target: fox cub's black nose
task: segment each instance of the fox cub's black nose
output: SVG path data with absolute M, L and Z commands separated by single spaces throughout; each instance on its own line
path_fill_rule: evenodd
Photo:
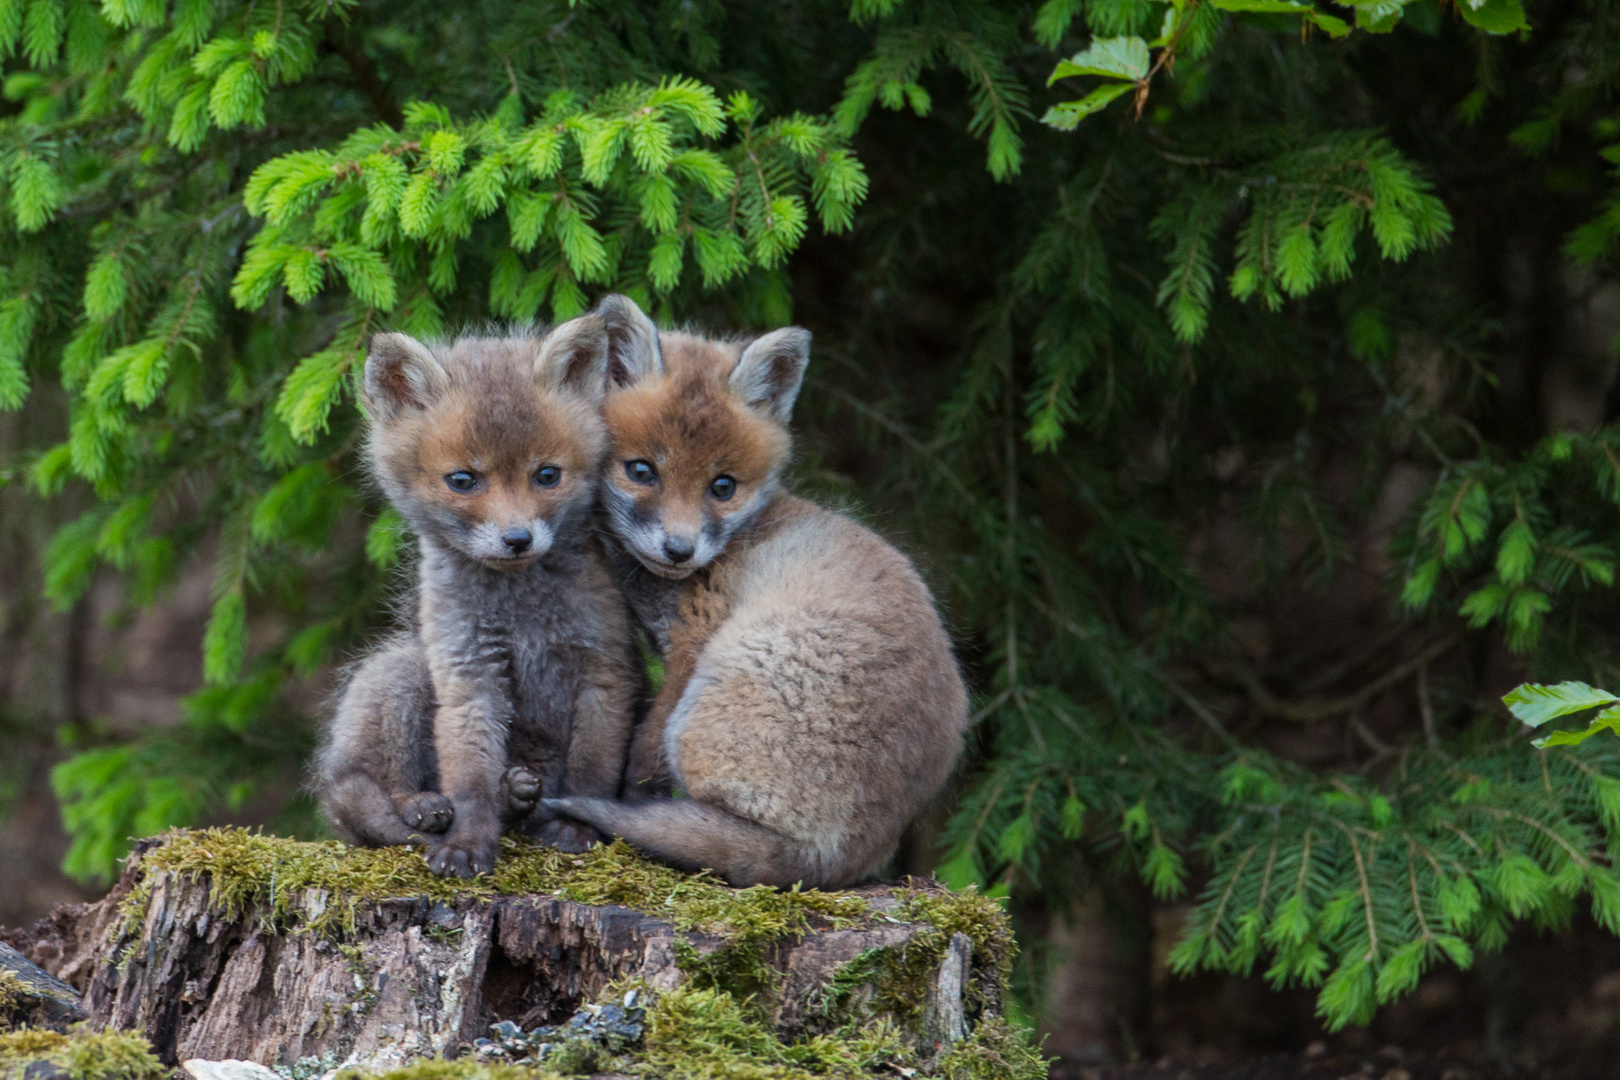
M 666 556 L 671 562 L 678 564 L 683 563 L 691 559 L 695 552 L 695 543 L 692 539 L 681 537 L 667 537 L 662 548 Z
M 502 540 L 511 554 L 518 555 L 527 551 L 532 546 L 532 533 L 526 529 L 511 529 L 502 534 Z

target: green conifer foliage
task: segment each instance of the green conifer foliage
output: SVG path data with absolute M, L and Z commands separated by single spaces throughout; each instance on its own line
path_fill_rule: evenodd
M 1330 9 L 1292 0 L 884 0 L 709 3 L 679 0 L 434 4 L 413 0 L 0 0 L 0 408 L 60 408 L 60 438 L 21 451 L 0 472 L 64 518 L 43 554 L 42 596 L 70 608 L 102 574 L 147 606 L 186 570 L 207 564 L 214 588 L 198 690 L 178 726 L 118 741 L 69 724 L 74 752 L 55 774 L 78 876 L 106 878 L 132 836 L 217 815 L 296 778 L 313 739 L 297 693 L 368 640 L 408 572 L 412 538 L 359 480 L 355 378 L 370 335 L 387 327 L 431 337 L 483 319 L 550 322 L 582 312 L 605 290 L 626 291 L 664 320 L 757 330 L 800 318 L 818 333 L 803 404 L 799 486 L 871 509 L 919 555 L 957 632 L 977 697 L 971 764 L 944 836 L 942 875 L 1031 902 L 1063 903 L 1098 874 L 1137 874 L 1156 897 L 1197 900 L 1174 962 L 1316 987 L 1327 1026 L 1361 1023 L 1439 962 L 1466 966 L 1523 920 L 1560 927 L 1580 903 L 1619 932 L 1620 758 L 1607 737 L 1532 745 L 1466 672 L 1497 641 L 1528 676 L 1606 681 L 1614 665 L 1620 427 L 1548 428 L 1524 399 L 1497 261 L 1504 221 L 1574 265 L 1609 271 L 1620 214 L 1600 175 L 1617 154 L 1615 15 L 1595 0 L 1375 1 Z M 1285 592 L 1336 587 L 1388 471 L 1411 468 L 1423 494 L 1393 513 L 1381 621 L 1325 667 L 1341 696 L 1283 695 L 1234 646 L 1237 619 Z M 1359 749 L 1323 764 L 1279 748 L 1275 728 L 1340 734 Z M 1246 550 L 1219 582 L 1194 552 L 1226 521 L 1241 522 Z M 1362 716 L 1383 694 L 1416 692 L 1410 732 L 1377 734 Z

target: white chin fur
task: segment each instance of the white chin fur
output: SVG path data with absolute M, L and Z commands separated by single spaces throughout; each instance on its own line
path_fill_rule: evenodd
M 642 565 L 651 572 L 658 576 L 672 580 L 682 580 L 700 567 L 694 562 L 689 562 L 677 565 L 663 560 L 651 558 L 632 546 L 631 551 Z

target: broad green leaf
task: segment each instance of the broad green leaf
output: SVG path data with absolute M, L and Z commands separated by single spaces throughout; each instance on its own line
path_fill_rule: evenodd
M 1112 83 L 1101 86 L 1082 99 L 1052 106 L 1042 118 L 1042 123 L 1063 131 L 1073 130 L 1082 119 L 1098 111 L 1120 96 L 1134 89 L 1134 85 L 1129 83 Z
M 1349 24 L 1340 19 L 1314 9 L 1305 17 L 1330 36 L 1336 38 L 1348 35 L 1352 29 Z
M 1530 29 L 1520 0 L 1485 0 L 1477 5 L 1471 0 L 1456 5 L 1458 11 L 1466 21 L 1489 34 L 1501 35 Z
M 1103 39 L 1094 39 L 1089 47 L 1068 60 L 1060 61 L 1049 78 L 1048 85 L 1067 77 L 1088 75 L 1127 80 L 1134 82 L 1146 77 L 1150 63 L 1148 45 L 1142 38 L 1133 35 Z
M 1553 685 L 1523 684 L 1506 695 L 1502 699 L 1514 716 L 1529 727 L 1538 727 L 1553 719 L 1588 709 L 1613 704 L 1617 696 L 1579 681 L 1568 681 Z
M 1620 707 L 1610 707 L 1598 714 L 1585 729 L 1576 732 L 1556 731 L 1533 741 L 1533 745 L 1539 748 L 1577 745 L 1604 730 L 1608 730 L 1620 736 Z
M 1373 33 L 1390 33 L 1401 20 L 1406 0 L 1375 0 L 1375 3 L 1356 5 L 1356 26 Z

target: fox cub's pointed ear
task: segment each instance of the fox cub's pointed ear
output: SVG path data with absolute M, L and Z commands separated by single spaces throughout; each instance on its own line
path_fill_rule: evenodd
M 554 327 L 543 341 L 535 362 L 535 376 L 541 386 L 551 390 L 572 392 L 593 402 L 599 401 L 605 393 L 607 364 L 607 335 L 602 319 L 592 312 Z
M 595 311 L 603 319 L 608 335 L 608 386 L 625 387 L 663 372 L 663 364 L 656 325 L 632 299 L 621 294 L 610 294 L 601 300 Z
M 376 334 L 372 339 L 364 371 L 363 390 L 367 403 L 374 410 L 390 418 L 406 407 L 426 408 L 447 388 L 449 380 L 445 370 L 426 345 L 403 333 L 389 332 Z
M 798 327 L 787 327 L 762 336 L 744 349 L 729 378 L 730 390 L 748 406 L 766 413 L 783 423 L 787 423 L 801 385 L 809 357 L 811 332 Z

